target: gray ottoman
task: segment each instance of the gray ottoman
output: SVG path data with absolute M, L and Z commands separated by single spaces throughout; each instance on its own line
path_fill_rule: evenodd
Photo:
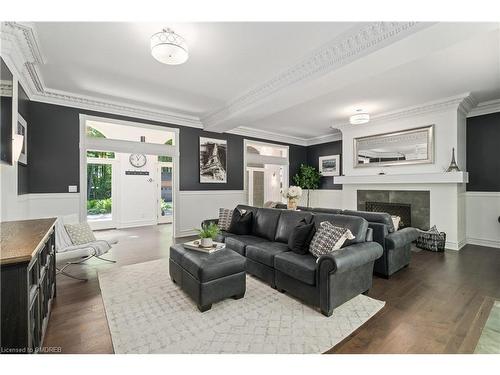
M 193 250 L 185 249 L 181 243 L 170 247 L 169 266 L 170 277 L 177 284 L 194 300 L 197 305 L 199 310 L 203 312 L 211 308 L 212 303 L 217 302 L 230 297 L 237 299 L 244 297 L 246 289 L 245 257 L 228 248 L 209 254 L 204 253 Z

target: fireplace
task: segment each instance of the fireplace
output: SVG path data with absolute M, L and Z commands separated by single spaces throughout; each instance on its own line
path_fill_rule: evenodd
M 392 215 L 400 216 L 402 221 L 400 228 L 411 226 L 424 230 L 428 230 L 430 226 L 430 191 L 402 190 L 357 190 L 357 209 L 360 210 L 382 212 L 386 212 Z
M 380 202 L 367 201 L 365 204 L 365 210 L 372 212 L 383 212 L 391 214 L 389 215 L 399 216 L 401 219 L 399 223 L 399 228 L 402 229 L 406 227 L 411 227 L 411 204 L 398 203 Z

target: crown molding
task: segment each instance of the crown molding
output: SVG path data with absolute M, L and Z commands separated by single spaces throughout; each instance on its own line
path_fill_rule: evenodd
M 309 146 L 326 143 L 330 142 L 341 141 L 342 139 L 342 134 L 339 130 L 338 132 L 334 132 L 334 133 L 316 137 L 306 139 L 306 145 Z
M 246 137 L 268 140 L 278 142 L 291 144 L 303 146 L 307 146 L 307 139 L 305 139 L 298 137 L 281 134 L 253 128 L 245 127 L 238 127 L 225 132 L 225 133 L 234 134 Z
M 500 99 L 495 99 L 497 100 L 492 100 L 484 102 L 478 103 L 467 115 L 467 117 L 471 117 L 489 114 L 493 113 L 500 112 Z
M 161 110 L 141 105 L 132 105 L 119 101 L 108 100 L 47 88 L 38 68 L 45 60 L 40 48 L 35 29 L 32 24 L 12 22 L 2 22 L 1 27 L 2 56 L 6 56 L 15 68 L 20 81 L 25 89 L 30 100 L 82 109 L 108 113 L 179 125 L 198 128 L 204 127 L 198 117 L 178 112 Z
M 374 22 L 354 27 L 313 52 L 297 64 L 284 71 L 267 81 L 250 89 L 237 98 L 229 102 L 223 107 L 203 117 L 202 121 L 208 129 L 247 109 L 254 104 L 267 98 L 277 92 L 297 83 L 311 79 L 335 70 L 375 50 L 382 48 L 430 25 L 416 22 Z
M 442 112 L 451 109 L 465 111 L 474 103 L 474 99 L 470 93 L 464 93 L 459 95 L 438 100 L 424 103 L 420 105 L 408 107 L 394 111 L 392 111 L 372 116 L 369 123 L 358 125 L 353 125 L 348 122 L 332 125 L 332 128 L 341 130 L 342 131 L 356 127 L 356 128 L 369 126 L 378 123 L 392 121 L 410 117 L 414 117 L 432 113 Z

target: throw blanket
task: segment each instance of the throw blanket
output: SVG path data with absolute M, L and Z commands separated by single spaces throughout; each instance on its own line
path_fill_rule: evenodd
M 60 253 L 79 250 L 87 250 L 91 254 L 93 253 L 98 256 L 102 255 L 106 253 L 111 249 L 111 245 L 108 241 L 102 240 L 98 240 L 85 244 L 77 245 L 73 245 L 73 244 L 64 226 L 64 224 L 61 218 L 58 218 L 56 222 L 55 228 L 56 236 L 56 252 Z

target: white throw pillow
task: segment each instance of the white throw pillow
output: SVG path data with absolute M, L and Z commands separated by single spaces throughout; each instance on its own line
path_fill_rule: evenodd
M 391 217 L 393 224 L 395 232 L 396 231 L 398 230 L 401 219 L 401 217 L 393 215 Z
M 233 210 L 229 209 L 221 208 L 220 207 L 219 212 L 218 226 L 221 231 L 228 231 L 230 226 L 233 214 Z
M 322 255 L 328 254 L 341 248 L 345 241 L 354 239 L 355 237 L 349 229 L 336 226 L 327 221 L 321 222 L 319 227 L 310 243 L 309 251 L 315 256 L 319 258 Z
M 71 240 L 74 245 L 80 245 L 85 244 L 96 241 L 94 234 L 88 223 L 84 223 L 74 224 L 65 224 L 65 228 Z

